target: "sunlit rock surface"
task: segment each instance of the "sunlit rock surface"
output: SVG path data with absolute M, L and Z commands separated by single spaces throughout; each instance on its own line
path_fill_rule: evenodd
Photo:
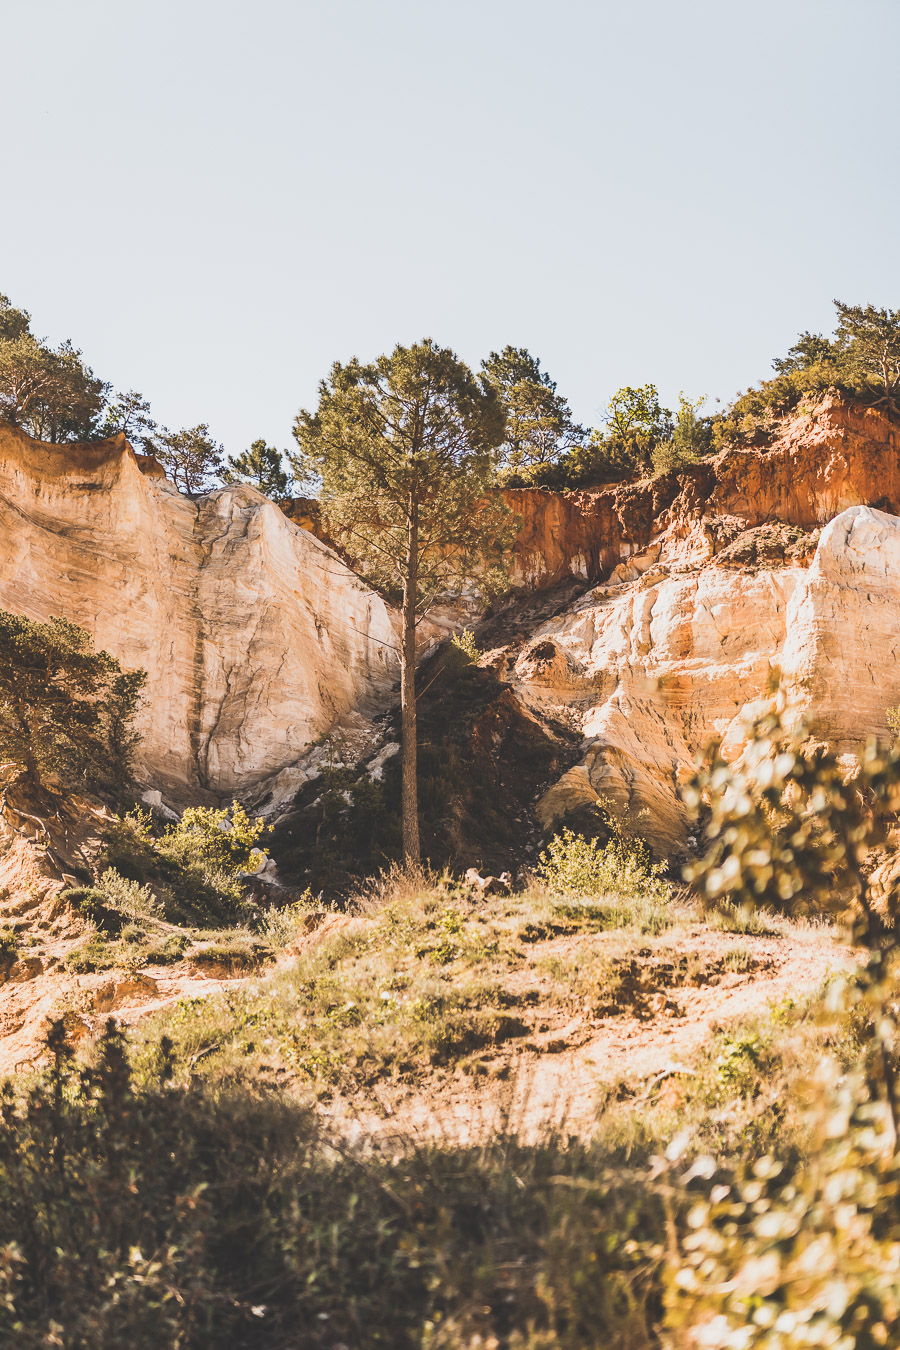
M 732 759 L 741 754 L 744 714 L 764 700 L 775 671 L 816 734 L 852 753 L 871 734 L 886 735 L 885 708 L 900 703 L 897 649 L 900 627 L 900 432 L 883 416 L 826 397 L 819 407 L 790 421 L 767 448 L 733 450 L 658 479 L 569 493 L 523 490 L 505 494 L 522 525 L 510 562 L 520 597 L 509 631 L 489 662 L 532 710 L 583 734 L 580 761 L 545 791 L 537 809 L 545 825 L 600 796 L 613 800 L 662 853 L 684 847 L 687 832 L 677 788 L 713 737 Z M 149 675 L 140 768 L 145 784 L 174 802 L 239 794 L 255 805 L 285 803 L 334 753 L 313 743 L 335 730 L 353 762 L 377 751 L 380 742 L 368 719 L 394 699 L 396 618 L 324 541 L 315 503 L 295 502 L 290 516 L 249 488 L 226 488 L 192 501 L 176 493 L 153 461 L 139 460 L 122 438 L 93 445 L 54 448 L 0 425 L 0 606 L 42 619 L 59 613 L 82 624 L 128 667 L 143 666 Z M 452 601 L 419 634 L 425 647 L 476 616 Z M 592 586 L 551 619 L 527 619 L 529 596 L 551 596 L 556 585 L 561 596 Z
M 147 698 L 140 718 L 142 778 L 179 799 L 206 790 L 220 797 L 260 783 L 294 763 L 317 737 L 384 706 L 395 678 L 394 634 L 386 605 L 327 547 L 254 489 L 231 486 L 194 501 L 178 494 L 152 461 L 139 461 L 122 436 L 103 443 L 61 447 L 41 444 L 0 423 L 0 607 L 42 620 L 60 614 L 82 625 L 127 667 L 148 670 Z
M 735 759 L 743 748 L 745 716 L 760 709 L 775 674 L 813 733 L 852 753 L 871 735 L 887 736 L 886 708 L 900 702 L 900 518 L 869 507 L 855 506 L 839 514 L 820 534 L 810 565 L 746 566 L 653 562 L 634 580 L 616 580 L 589 591 L 565 612 L 542 625 L 520 655 L 511 676 L 516 692 L 537 711 L 577 713 L 585 739 L 583 759 L 546 792 L 538 808 L 545 825 L 602 797 L 611 799 L 638 832 L 649 836 L 660 852 L 676 851 L 685 844 L 687 827 L 677 790 L 697 756 L 713 739 L 722 738 L 726 756 Z
M 561 493 L 528 489 L 507 491 L 506 500 L 522 524 L 514 552 L 514 580 L 525 587 L 552 585 L 568 576 L 598 581 L 631 558 L 663 549 L 666 561 L 700 562 L 731 547 L 737 533 L 774 524 L 810 532 L 853 505 L 871 505 L 895 513 L 900 507 L 900 428 L 874 409 L 864 409 L 828 395 L 817 407 L 786 422 L 775 440 L 766 448 L 731 449 L 682 471 L 639 482 Z

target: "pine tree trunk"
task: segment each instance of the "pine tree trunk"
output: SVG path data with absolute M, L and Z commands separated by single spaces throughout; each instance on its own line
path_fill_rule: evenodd
M 417 593 L 418 533 L 418 517 L 416 503 L 410 503 L 408 522 L 406 572 L 402 603 L 401 682 L 401 724 L 402 770 L 401 813 L 404 861 L 408 864 L 418 864 L 420 860 L 417 783 L 417 745 L 415 675 L 416 662 L 415 645 Z

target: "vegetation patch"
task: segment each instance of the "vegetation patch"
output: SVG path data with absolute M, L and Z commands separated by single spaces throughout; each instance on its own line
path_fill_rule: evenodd
M 392 1144 L 389 1155 L 331 1147 L 308 1112 L 281 1099 L 171 1087 L 171 1048 L 163 1042 L 152 1066 L 135 1076 L 121 1034 L 110 1023 L 93 1063 L 77 1071 L 70 1062 L 60 1024 L 52 1030 L 53 1067 L 19 1100 L 6 1093 L 0 1152 L 0 1193 L 9 1257 L 0 1267 L 0 1332 L 26 1348 L 58 1342 L 75 1345 L 281 1346 L 298 1343 L 327 1350 L 342 1342 L 362 1350 L 490 1344 L 553 1346 L 568 1350 L 614 1343 L 650 1347 L 662 1313 L 665 1203 L 632 1169 L 610 1168 L 601 1151 L 551 1136 L 531 1149 L 504 1135 L 478 1148 Z
M 618 829 L 612 816 L 607 811 L 606 820 L 612 837 L 605 843 L 575 833 L 569 828 L 554 836 L 541 855 L 536 875 L 557 898 L 556 907 L 560 915 L 608 929 L 636 925 L 645 933 L 660 932 L 671 923 L 672 887 L 664 878 L 665 865 L 652 862 L 649 849 L 645 841 L 627 836 Z
M 130 780 L 131 758 L 137 738 L 132 725 L 146 680 L 145 671 L 124 672 L 117 660 L 105 651 L 96 651 L 90 635 L 81 627 L 58 616 L 43 624 L 0 609 L 0 759 L 22 765 L 33 788 L 94 790 L 109 794 L 120 794 Z
M 239 922 L 253 911 L 246 903 L 242 875 L 249 869 L 255 869 L 266 855 L 259 844 L 266 828 L 260 819 L 253 821 L 236 801 L 231 809 L 189 808 L 175 825 L 158 828 L 150 812 L 138 808 L 115 821 L 106 831 L 103 857 L 117 875 L 137 885 L 148 898 L 144 913 L 149 920 L 158 915 L 170 923 L 207 926 L 217 920 Z M 117 907 L 122 916 L 132 917 L 127 899 Z
M 14 930 L 5 927 L 0 929 L 0 982 L 6 979 L 17 958 L 20 944 L 18 936 Z
M 498 874 L 522 856 L 523 846 L 540 843 L 540 832 L 532 820 L 533 801 L 539 786 L 568 767 L 577 755 L 577 737 L 568 730 L 542 725 L 529 716 L 492 671 L 480 667 L 460 646 L 449 644 L 418 670 L 418 751 L 420 824 L 423 854 L 436 869 L 472 862 Z M 400 756 L 386 761 L 381 782 L 372 783 L 365 769 L 331 768 L 299 792 L 293 811 L 273 829 L 270 847 L 281 868 L 312 890 L 345 903 L 373 874 L 399 861 L 403 852 L 400 825 Z M 399 725 L 390 721 L 389 739 L 399 739 Z

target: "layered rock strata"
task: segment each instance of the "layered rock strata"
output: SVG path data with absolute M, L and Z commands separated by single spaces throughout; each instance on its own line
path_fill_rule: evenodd
M 863 505 L 839 513 L 820 533 L 809 564 L 728 566 L 680 556 L 678 539 L 663 541 L 656 559 L 631 579 L 616 575 L 540 626 L 506 672 L 519 696 L 538 713 L 577 715 L 584 738 L 583 759 L 545 793 L 538 810 L 546 825 L 601 798 L 609 798 L 638 832 L 647 835 L 660 853 L 676 852 L 685 845 L 688 829 L 677 789 L 712 739 L 722 739 L 726 755 L 737 758 L 744 744 L 746 719 L 766 696 L 774 674 L 813 733 L 852 754 L 870 735 L 887 736 L 886 708 L 900 703 L 900 518 Z
M 552 587 L 571 577 L 598 582 L 635 555 L 644 556 L 663 540 L 671 561 L 676 543 L 692 561 L 712 558 L 729 549 L 740 532 L 775 524 L 809 533 L 852 505 L 870 505 L 892 512 L 900 508 L 900 429 L 880 413 L 828 396 L 810 411 L 788 420 L 765 448 L 731 449 L 680 471 L 639 482 L 565 492 L 536 489 L 510 489 L 503 496 L 521 526 L 509 563 L 514 586 L 527 591 Z M 299 497 L 284 506 L 289 517 L 329 543 L 316 501 Z
M 869 735 L 886 733 L 885 708 L 900 702 L 894 617 L 900 600 L 900 537 L 894 512 L 900 499 L 900 435 L 882 416 L 827 399 L 811 414 L 793 420 L 767 449 L 735 451 L 650 482 L 565 494 L 526 490 L 507 494 L 522 523 L 512 562 L 514 579 L 535 601 L 560 595 L 561 613 L 544 621 L 532 617 L 490 662 L 528 707 L 582 732 L 582 760 L 544 795 L 539 812 L 546 824 L 601 794 L 615 799 L 664 852 L 684 845 L 686 828 L 677 797 L 677 784 L 712 737 L 723 736 L 737 755 L 744 709 L 764 696 L 775 667 L 823 736 L 850 751 Z M 294 520 L 252 489 L 234 486 L 194 500 L 179 495 L 152 463 L 139 460 L 122 438 L 87 446 L 49 447 L 0 424 L 0 606 L 41 619 L 60 613 L 82 624 L 127 666 L 148 669 L 148 696 L 142 715 L 141 772 L 176 803 L 205 794 L 222 800 L 235 792 L 269 807 L 288 800 L 316 766 L 310 744 L 336 729 L 358 759 L 378 748 L 366 720 L 393 699 L 395 634 L 389 609 L 309 527 L 318 528 L 313 503 L 297 504 Z M 454 609 L 425 635 L 432 642 L 460 619 Z M 505 622 L 511 632 L 531 608 L 526 598 Z M 593 585 L 574 602 L 571 591 Z
M 523 524 L 514 552 L 514 579 L 525 588 L 552 586 L 570 575 L 597 582 L 634 554 L 643 554 L 662 538 L 671 560 L 677 541 L 693 559 L 714 557 L 729 545 L 739 531 L 775 523 L 810 532 L 852 505 L 870 505 L 893 512 L 900 508 L 900 429 L 875 410 L 868 410 L 828 397 L 809 413 L 791 419 L 766 449 L 731 449 L 682 471 L 642 482 L 564 493 L 527 489 L 508 491 L 506 499 Z
M 220 798 L 262 782 L 294 763 L 315 738 L 386 705 L 396 676 L 393 627 L 387 606 L 323 543 L 288 519 L 278 507 L 250 487 L 229 487 L 194 500 L 179 494 L 151 462 L 140 462 L 122 436 L 95 445 L 43 445 L 0 422 L 0 607 L 42 620 L 60 614 L 82 625 L 128 668 L 142 667 L 148 671 L 147 696 L 140 717 L 142 778 L 178 801 L 205 792 Z

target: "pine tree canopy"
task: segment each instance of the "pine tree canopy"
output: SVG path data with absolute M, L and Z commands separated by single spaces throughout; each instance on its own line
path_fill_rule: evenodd
M 300 449 L 293 461 L 298 477 L 320 477 L 322 510 L 332 536 L 361 564 L 368 580 L 385 594 L 398 597 L 412 564 L 417 581 L 419 612 L 423 612 L 439 593 L 478 570 L 502 529 L 508 513 L 500 500 L 489 493 L 496 451 L 504 436 L 503 404 L 488 381 L 478 379 L 454 353 L 427 340 L 407 348 L 399 346 L 373 363 L 336 363 L 320 387 L 317 411 L 300 411 L 293 429 Z M 414 524 L 417 542 L 414 558 L 408 559 L 408 530 Z
M 499 557 L 510 536 L 509 514 L 499 494 L 490 492 L 497 449 L 504 437 L 505 413 L 501 399 L 487 378 L 477 378 L 453 352 L 427 339 L 410 347 L 399 346 L 373 363 L 336 363 L 320 387 L 317 411 L 300 411 L 294 426 L 299 449 L 293 465 L 301 479 L 320 478 L 322 510 L 330 534 L 356 562 L 371 584 L 401 605 L 401 645 L 402 832 L 405 860 L 415 864 L 420 857 L 416 769 L 415 631 L 418 622 L 439 596 L 473 578 L 483 586 L 491 557 Z
M 105 651 L 96 651 L 87 631 L 61 617 L 42 623 L 0 610 L 0 758 L 24 763 L 35 785 L 51 779 L 64 786 L 115 789 L 129 780 L 131 755 L 137 740 L 132 723 L 147 676 L 143 670 L 124 672 L 116 659 Z
M 265 495 L 276 500 L 285 498 L 289 494 L 291 483 L 290 475 L 284 470 L 281 451 L 267 445 L 263 438 L 252 442 L 250 448 L 237 456 L 228 458 L 221 476 L 226 484 L 245 483 L 256 488 Z
M 540 361 L 524 348 L 515 348 L 508 345 L 500 353 L 492 352 L 482 364 L 483 375 L 496 391 L 504 407 L 507 420 L 505 438 L 498 455 L 498 466 L 511 470 L 554 463 L 570 449 L 583 443 L 588 433 L 574 422 L 568 402 L 557 392 L 557 385 L 541 367 Z

